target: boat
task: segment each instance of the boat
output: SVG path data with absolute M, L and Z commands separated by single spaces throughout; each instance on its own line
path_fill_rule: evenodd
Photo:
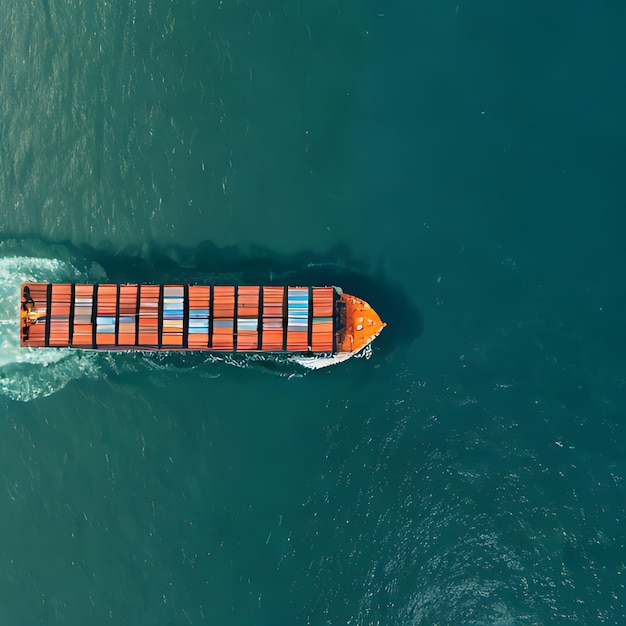
M 386 326 L 366 301 L 343 292 L 339 287 L 191 285 L 38 283 L 28 282 L 21 285 L 20 330 L 20 346 L 31 348 L 67 348 L 104 351 L 149 351 L 166 352 L 199 351 L 218 353 L 277 353 L 293 355 L 304 365 L 315 369 L 343 361 L 364 351 Z

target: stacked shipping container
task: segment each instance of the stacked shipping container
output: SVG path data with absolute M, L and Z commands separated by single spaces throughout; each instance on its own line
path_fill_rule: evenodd
M 149 349 L 173 350 L 252 351 L 276 351 L 329 353 L 335 350 L 335 309 L 336 293 L 334 287 L 311 287 L 170 285 L 54 284 L 26 283 L 32 302 L 23 297 L 22 306 L 24 314 L 29 311 L 22 325 L 22 345 L 37 347 L 77 347 L 108 350 Z

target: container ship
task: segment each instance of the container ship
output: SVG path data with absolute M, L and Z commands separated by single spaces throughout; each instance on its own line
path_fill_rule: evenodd
M 368 303 L 333 286 L 313 287 L 191 285 L 34 283 L 21 285 L 20 330 L 20 346 L 35 348 L 67 348 L 104 351 L 156 351 L 160 352 L 203 351 L 217 353 L 278 353 L 292 355 L 304 365 L 316 368 L 347 360 L 369 346 L 385 325 Z

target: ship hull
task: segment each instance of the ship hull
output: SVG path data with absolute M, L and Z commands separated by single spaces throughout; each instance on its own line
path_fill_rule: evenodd
M 113 284 L 25 283 L 22 287 L 20 314 L 20 343 L 23 348 L 61 348 L 121 352 L 135 351 L 288 354 L 330 364 L 344 360 L 359 352 L 377 336 L 384 325 L 367 303 L 332 286 L 316 287 Z

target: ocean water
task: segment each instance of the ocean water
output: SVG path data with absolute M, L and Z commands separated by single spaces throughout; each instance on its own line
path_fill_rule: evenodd
M 0 0 L 0 485 L 0 624 L 175 624 L 411 626 L 626 623 L 625 471 L 626 405 L 623 169 L 626 158 L 624 8 L 617 3 L 429 1 L 415 3 L 245 0 L 174 1 Z M 306 373 L 288 364 L 18 349 L 16 319 L 20 281 L 28 280 L 295 282 L 335 283 L 367 299 L 389 324 L 368 359 L 355 359 L 325 371 Z

